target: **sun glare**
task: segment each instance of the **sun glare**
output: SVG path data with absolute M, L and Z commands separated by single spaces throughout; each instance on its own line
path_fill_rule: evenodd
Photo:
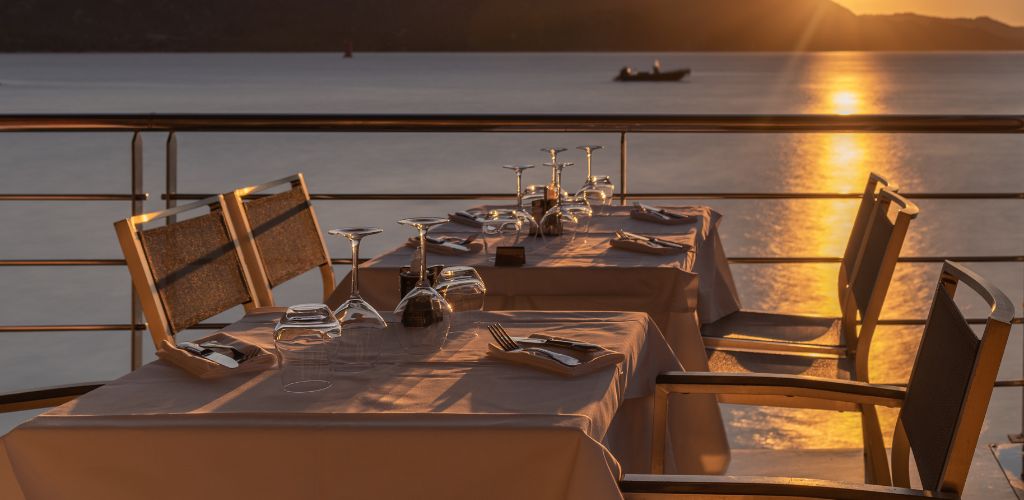
M 850 115 L 856 113 L 860 110 L 860 101 L 859 96 L 855 91 L 845 90 L 839 90 L 831 92 L 830 101 L 833 112 L 840 115 Z

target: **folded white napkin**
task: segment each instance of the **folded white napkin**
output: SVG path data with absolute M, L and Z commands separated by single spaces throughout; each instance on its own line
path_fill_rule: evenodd
M 484 215 L 479 213 L 466 211 L 460 211 L 448 214 L 450 221 L 461 224 L 476 227 L 482 227 L 484 220 Z
M 460 237 L 431 235 L 429 237 L 464 246 L 469 250 L 463 251 L 452 247 L 437 243 L 427 242 L 427 251 L 431 253 L 446 255 L 466 255 L 475 254 L 481 251 L 484 245 L 480 242 L 474 241 L 466 244 L 462 244 L 464 238 Z M 406 246 L 414 248 L 418 248 L 419 244 L 419 237 L 412 237 L 407 240 Z
M 504 361 L 520 364 L 566 377 L 574 377 L 593 373 L 609 366 L 613 366 L 625 360 L 624 354 L 604 348 L 591 352 L 584 352 L 564 348 L 549 346 L 543 348 L 575 357 L 581 361 L 579 365 L 570 367 L 543 355 L 524 350 L 509 352 L 503 350 L 495 344 L 489 342 L 487 356 Z M 571 341 L 571 339 L 562 339 L 541 334 L 532 334 L 531 338 L 540 338 L 566 340 Z
M 695 224 L 699 219 L 699 216 L 694 214 L 688 214 L 662 208 L 654 207 L 654 210 L 646 210 L 638 206 L 634 206 L 630 212 L 630 218 L 667 225 Z
M 659 255 L 669 255 L 687 252 L 691 249 L 690 245 L 685 243 L 679 243 L 684 246 L 682 248 L 661 244 L 654 242 L 635 239 L 614 237 L 609 242 L 612 247 L 628 251 Z
M 229 368 L 204 358 L 197 356 L 177 347 L 166 340 L 162 341 L 156 353 L 158 357 L 175 365 L 196 377 L 204 379 L 212 379 L 240 373 L 265 370 L 273 367 L 276 363 L 276 355 L 260 347 L 219 332 L 194 342 L 198 344 L 211 341 L 234 347 L 248 356 L 237 368 Z

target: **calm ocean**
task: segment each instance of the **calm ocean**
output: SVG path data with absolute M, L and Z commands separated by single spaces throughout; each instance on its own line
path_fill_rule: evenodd
M 352 60 L 331 54 L 0 54 L 0 113 L 219 113 L 815 113 L 1024 114 L 1024 53 L 846 53 L 808 54 L 357 54 Z M 630 191 L 860 191 L 869 171 L 884 173 L 909 192 L 1023 191 L 1024 136 L 847 134 L 633 135 L 629 138 Z M 304 171 L 313 192 L 510 192 L 514 181 L 501 164 L 544 162 L 543 145 L 605 144 L 595 158 L 595 173 L 618 173 L 618 135 L 588 134 L 183 134 L 179 135 L 179 191 L 211 193 Z M 0 192 L 59 193 L 127 193 L 129 189 L 129 133 L 0 134 Z M 5 268 L 0 268 L 0 311 L 3 324 L 122 323 L 128 322 L 128 273 L 120 267 Z M 843 251 L 856 201 L 706 201 L 725 215 L 721 229 L 730 256 L 792 255 L 835 256 Z M 5 202 L 0 213 L 0 258 L 120 258 L 111 222 L 128 214 L 127 202 L 47 203 Z M 11 333 L 0 335 L 0 391 L 117 377 L 129 369 L 126 333 Z M 1024 213 L 1020 201 L 920 201 L 921 215 L 912 225 L 903 255 L 1024 255 Z M 729 407 L 734 443 L 739 447 L 823 448 L 860 446 L 857 415 Z M 835 265 L 735 265 L 734 270 L 745 307 L 820 314 L 835 314 Z M 321 226 L 379 224 L 386 232 L 363 243 L 366 257 L 396 245 L 411 233 L 392 221 L 403 216 L 436 215 L 467 206 L 467 202 L 385 202 L 318 202 Z M 882 317 L 923 316 L 936 278 L 936 265 L 901 265 Z M 920 327 L 889 327 L 877 333 L 872 372 L 886 383 L 906 379 Z M 144 135 L 147 210 L 162 208 L 164 134 Z M 611 81 L 621 66 L 646 67 L 657 57 L 665 70 L 686 65 L 694 72 L 682 83 L 622 84 Z M 1020 264 L 975 264 L 1021 304 L 1024 269 Z M 319 296 L 319 276 L 308 275 L 275 292 L 281 303 L 309 302 Z M 1020 334 L 1012 337 L 1002 377 L 1020 377 Z M 564 156 L 578 165 L 565 176 L 573 183 L 582 178 L 578 150 Z M 23 413 L 0 418 L 0 433 L 29 416 Z M 329 241 L 334 257 L 348 257 L 347 244 Z M 538 168 L 525 181 L 542 182 L 547 175 Z M 814 432 L 816 425 L 830 425 L 831 433 Z M 1018 416 L 1015 401 L 1004 408 Z

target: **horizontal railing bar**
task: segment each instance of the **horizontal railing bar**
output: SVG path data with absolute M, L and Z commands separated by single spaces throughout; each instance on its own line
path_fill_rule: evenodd
M 897 262 L 912 263 L 941 263 L 947 260 L 962 262 L 990 262 L 994 263 L 1003 262 L 1024 262 L 1024 256 L 997 256 L 978 255 L 974 256 L 915 256 L 899 257 Z M 730 257 L 726 259 L 731 263 L 740 264 L 796 264 L 819 263 L 837 263 L 841 262 L 841 257 Z
M 0 201 L 145 201 L 149 199 L 149 195 L 145 193 L 137 195 L 127 194 L 19 194 L 5 193 L 0 195 Z
M 0 267 L 52 267 L 61 266 L 120 266 L 125 265 L 125 259 L 0 259 Z M 900 257 L 898 262 L 913 263 L 941 263 L 947 260 L 962 262 L 1007 263 L 1024 262 L 1024 256 L 999 256 L 976 255 L 972 256 L 920 256 Z M 823 263 L 838 263 L 842 259 L 838 257 L 729 257 L 728 262 L 736 264 L 800 264 Z M 339 265 L 351 265 L 351 258 L 332 258 L 332 264 Z M 360 263 L 367 262 L 370 258 L 361 258 Z
M 617 114 L 332 114 L 151 114 L 16 114 L 0 115 L 0 132 L 85 132 L 136 131 L 219 132 L 548 132 L 650 132 L 705 132 L 710 133 L 771 132 L 978 133 L 1024 133 L 1024 115 L 826 115 L 818 114 L 796 115 L 751 114 L 715 115 Z
M 690 193 L 626 193 L 628 199 L 728 199 L 751 200 L 826 199 L 858 199 L 862 197 L 862 193 L 734 192 L 694 192 Z M 309 196 L 314 200 L 349 201 L 416 200 L 480 200 L 513 199 L 515 195 L 507 193 L 316 193 Z M 915 199 L 975 200 L 1009 199 L 1014 200 L 1024 199 L 1024 193 L 1010 192 L 923 192 L 919 193 L 900 193 L 905 197 Z M 216 195 L 211 193 L 177 193 L 172 195 L 162 194 L 161 200 L 200 200 Z M 268 195 L 252 195 L 252 199 Z
M 0 333 L 9 332 L 86 332 L 109 331 L 124 331 L 131 330 L 132 324 L 78 324 L 76 325 L 0 325 Z M 925 324 L 925 319 L 909 318 L 893 318 L 878 320 L 878 325 L 905 326 L 921 325 Z M 187 328 L 194 330 L 216 330 L 226 328 L 230 323 L 201 323 Z M 966 321 L 971 324 L 986 324 L 986 318 L 970 318 Z M 1016 317 L 1012 319 L 1012 324 L 1024 324 L 1024 317 Z M 135 325 L 135 330 L 145 330 L 148 326 L 144 323 Z
M 114 266 L 125 265 L 125 259 L 0 259 L 0 267 L 9 266 L 13 267 L 32 266 Z

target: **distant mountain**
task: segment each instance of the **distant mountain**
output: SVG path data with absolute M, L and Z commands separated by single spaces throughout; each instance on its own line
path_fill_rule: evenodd
M 945 19 L 909 14 L 859 16 L 829 0 L 291 0 L 3 0 L 0 4 L 0 51 L 338 51 L 351 39 L 356 50 L 373 51 L 762 51 L 817 50 L 1024 50 L 1024 28 L 1009 26 L 989 18 Z

